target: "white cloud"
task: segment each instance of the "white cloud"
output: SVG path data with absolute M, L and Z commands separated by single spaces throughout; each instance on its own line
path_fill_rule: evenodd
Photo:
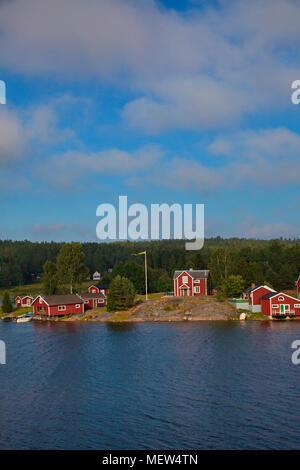
M 250 113 L 290 106 L 290 84 L 300 74 L 300 62 L 297 47 L 299 40 L 300 3 L 296 0 L 254 0 L 250 2 L 230 0 L 221 2 L 219 8 L 208 7 L 181 13 L 164 8 L 154 1 L 110 0 L 34 0 L 2 2 L 0 9 L 1 47 L 1 64 L 13 71 L 35 76 L 43 75 L 75 80 L 85 80 L 96 79 L 120 85 L 138 94 L 124 107 L 122 115 L 127 125 L 148 132 L 158 132 L 176 128 L 190 128 L 199 130 L 214 127 L 226 126 Z
M 9 166 L 13 164 L 20 159 L 26 140 L 25 133 L 21 122 L 18 116 L 15 112 L 7 110 L 7 108 L 2 106 L 0 110 L 0 166 Z
M 160 147 L 151 145 L 140 148 L 132 152 L 124 151 L 116 148 L 103 150 L 98 152 L 84 153 L 76 151 L 69 151 L 52 156 L 41 166 L 35 172 L 37 177 L 41 177 L 46 181 L 50 182 L 58 187 L 62 189 L 70 189 L 75 181 L 83 180 L 88 175 L 105 175 L 109 174 L 126 176 L 143 170 L 147 170 L 151 168 L 163 157 L 164 153 Z
M 249 238 L 261 238 L 265 239 L 280 238 L 280 237 L 287 238 L 298 238 L 300 233 L 300 226 L 295 225 L 283 222 L 277 222 L 267 223 L 259 221 L 256 217 L 252 216 L 248 216 L 244 221 L 237 226 L 236 232 L 236 236 L 244 237 Z

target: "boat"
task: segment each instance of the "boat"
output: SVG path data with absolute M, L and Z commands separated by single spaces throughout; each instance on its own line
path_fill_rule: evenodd
M 32 316 L 27 315 L 25 314 L 26 315 L 22 315 L 18 317 L 17 317 L 15 321 L 18 323 L 23 323 L 28 322 L 32 320 Z

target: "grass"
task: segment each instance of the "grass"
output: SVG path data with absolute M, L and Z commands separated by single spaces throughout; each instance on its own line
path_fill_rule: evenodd
M 32 307 L 21 307 L 17 308 L 14 308 L 12 312 L 10 312 L 17 316 L 24 314 L 29 311 L 32 312 Z M 0 317 L 3 316 L 9 315 L 8 313 L 4 313 L 2 310 L 2 307 L 0 307 Z
M 118 312 L 114 313 L 114 315 L 112 321 L 117 322 L 128 321 L 131 315 L 131 312 L 129 311 L 120 311 L 122 312 Z
M 14 287 L 4 289 L 0 289 L 0 297 L 2 298 L 4 291 L 8 291 L 11 298 L 14 298 L 19 295 L 22 296 L 27 295 L 31 295 L 33 298 L 42 293 L 42 283 L 32 283 L 34 284 L 29 284 L 17 286 L 12 286 Z M 79 286 L 74 288 L 74 290 L 78 290 L 79 293 L 88 291 L 88 287 L 92 285 L 93 281 L 85 281 Z M 66 287 L 59 289 L 57 293 L 69 293 L 69 289 L 67 285 Z

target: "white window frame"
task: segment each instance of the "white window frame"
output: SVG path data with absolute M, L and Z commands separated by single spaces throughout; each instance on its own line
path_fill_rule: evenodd
M 58 307 L 58 311 L 65 311 L 66 310 L 66 306 L 64 305 L 59 305 Z
M 300 304 L 294 304 L 294 308 L 300 308 Z
M 278 297 L 278 301 L 284 301 L 284 297 L 283 296 L 279 296 L 281 297 Z
M 80 308 L 80 304 L 76 304 L 75 307 L 76 308 Z
M 194 291 L 196 293 L 200 293 L 200 286 L 195 286 Z
M 188 282 L 188 276 L 186 275 L 184 276 L 182 276 L 182 282 L 185 284 L 189 283 Z
M 272 304 L 272 308 L 277 308 L 275 309 L 279 308 L 279 305 L 278 304 L 274 304 L 273 306 Z

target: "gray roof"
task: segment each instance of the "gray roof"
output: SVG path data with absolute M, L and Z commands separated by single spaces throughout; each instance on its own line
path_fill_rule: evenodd
M 210 271 L 208 270 L 197 270 L 189 269 L 187 270 L 176 270 L 174 273 L 173 279 L 176 279 L 181 273 L 185 272 L 195 279 L 206 279 L 209 277 Z
M 104 294 L 100 292 L 101 293 L 81 293 L 77 295 L 81 297 L 81 298 L 86 300 L 89 299 L 99 299 L 97 298 L 105 299 L 105 295 Z
M 268 299 L 271 298 L 276 295 L 280 293 L 278 292 L 273 291 L 275 292 L 271 292 L 267 294 L 266 294 L 260 298 L 264 299 Z
M 83 303 L 83 300 L 76 294 L 66 294 L 62 295 L 41 295 L 42 299 L 50 306 L 63 305 Z M 34 302 L 35 302 L 37 298 L 36 298 Z

